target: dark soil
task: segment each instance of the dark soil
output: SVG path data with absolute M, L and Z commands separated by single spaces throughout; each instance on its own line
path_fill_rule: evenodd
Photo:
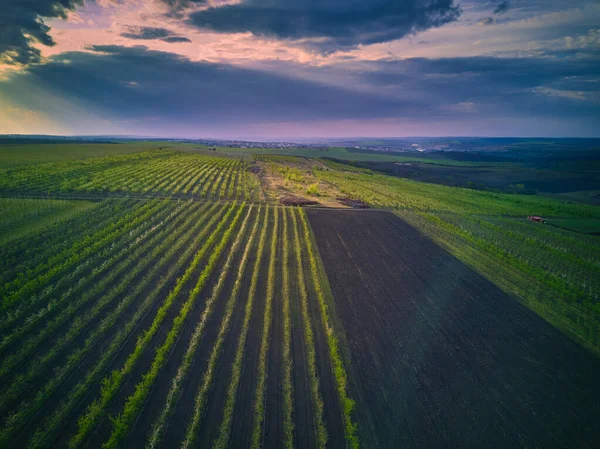
M 357 400 L 355 418 L 358 422 L 362 447 L 371 448 L 590 448 L 600 447 L 600 382 L 600 360 L 394 215 L 386 212 L 315 210 L 307 211 L 330 280 L 340 321 L 346 334 L 350 363 L 348 367 L 350 395 Z
M 342 198 L 336 198 L 339 203 L 346 206 L 353 208 L 360 209 L 367 209 L 371 207 L 365 202 L 361 200 L 357 199 L 350 198 L 344 197 L 340 197 Z
M 313 200 L 300 197 L 290 196 L 279 199 L 280 203 L 287 206 L 316 206 L 320 204 L 318 201 Z
M 268 448 L 280 448 L 284 440 L 283 421 L 283 346 L 283 282 L 282 270 L 283 264 L 283 238 L 278 238 L 274 297 L 272 303 L 272 316 L 271 333 L 267 363 L 267 371 L 265 401 L 265 411 L 263 447 Z M 279 210 L 279 233 L 282 234 L 283 222 L 281 213 Z

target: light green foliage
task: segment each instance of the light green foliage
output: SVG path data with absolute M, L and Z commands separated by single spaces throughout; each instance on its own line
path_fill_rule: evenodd
M 45 226 L 65 219 L 79 212 L 82 212 L 98 204 L 87 201 L 76 201 L 33 199 L 0 198 L 0 244 L 13 240 L 39 230 Z
M 255 161 L 274 163 L 282 163 L 291 162 L 289 163 L 301 162 L 302 160 L 301 158 L 293 156 L 289 156 L 274 154 L 253 154 L 252 156 Z
M 248 163 L 240 159 L 209 154 L 168 150 L 167 148 L 135 153 L 22 166 L 12 168 L 0 169 L 0 192 L 11 194 L 42 195 L 46 197 L 65 196 L 83 198 L 89 197 L 100 198 L 114 196 L 175 197 L 180 198 L 239 199 L 252 195 L 244 179 L 248 174 L 246 170 Z
M 302 171 L 298 169 L 287 166 L 274 165 L 277 171 L 288 181 L 300 183 L 304 183 L 304 176 Z
M 346 195 L 361 199 L 375 206 L 386 208 L 463 213 L 518 216 L 525 217 L 529 215 L 579 217 L 600 218 L 600 207 L 571 204 L 556 200 L 527 195 L 506 194 L 424 183 L 395 177 L 375 174 L 344 173 L 336 171 L 321 171 L 316 173 L 319 178 L 335 185 Z
M 307 194 L 313 196 L 319 196 L 320 194 L 319 187 L 318 183 L 312 183 L 314 184 L 309 185 L 306 191 Z

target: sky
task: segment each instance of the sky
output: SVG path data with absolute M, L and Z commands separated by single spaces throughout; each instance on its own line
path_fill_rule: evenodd
M 111 135 L 262 140 L 303 138 L 440 136 L 600 137 L 600 2 L 591 0 L 78 0 L 0 0 L 0 134 Z

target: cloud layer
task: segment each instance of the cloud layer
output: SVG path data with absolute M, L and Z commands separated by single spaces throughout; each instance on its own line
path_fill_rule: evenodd
M 121 36 L 131 39 L 140 40 L 159 40 L 170 43 L 174 43 L 191 42 L 191 40 L 183 36 L 178 36 L 171 31 L 165 28 L 150 27 L 128 26 L 128 32 L 121 33 Z
M 53 45 L 54 41 L 49 34 L 49 27 L 44 23 L 43 18 L 66 18 L 68 11 L 74 10 L 76 6 L 83 4 L 83 0 L 2 0 L 0 7 L 0 61 L 9 64 L 24 64 L 40 61 L 40 51 L 35 46 L 36 42 L 49 46 Z
M 326 51 L 354 47 L 358 45 L 379 43 L 401 38 L 419 31 L 440 26 L 457 19 L 460 15 L 460 7 L 452 0 L 324 0 L 317 2 L 309 0 L 294 1 L 284 0 L 245 0 L 240 3 L 209 7 L 191 14 L 189 21 L 199 28 L 225 33 L 250 32 L 256 35 L 292 40 L 312 39 L 304 44 Z
M 576 124 L 598 123 L 600 112 L 599 78 L 594 61 L 572 60 L 569 64 L 548 58 L 542 61 L 520 58 L 497 58 L 485 57 L 430 59 L 420 58 L 368 62 L 351 61 L 327 68 L 325 77 L 323 68 L 288 64 L 285 72 L 295 76 L 222 64 L 195 62 L 171 53 L 152 51 L 145 47 L 93 46 L 90 52 L 73 52 L 60 55 L 48 64 L 33 66 L 26 72 L 0 83 L 0 96 L 10 98 L 15 107 L 52 114 L 72 114 L 68 107 L 58 112 L 56 106 L 43 95 L 24 96 L 31 86 L 43 86 L 45 94 L 53 98 L 66 99 L 105 120 L 128 125 L 127 129 L 140 134 L 170 133 L 185 129 L 185 135 L 203 135 L 209 130 L 235 134 L 237 126 L 262 126 L 281 122 L 311 125 L 351 120 L 355 121 L 392 120 L 425 124 L 435 130 L 448 121 L 461 121 L 461 132 L 481 135 L 494 122 L 505 120 L 528 123 L 533 119 L 542 125 L 560 120 L 564 134 Z

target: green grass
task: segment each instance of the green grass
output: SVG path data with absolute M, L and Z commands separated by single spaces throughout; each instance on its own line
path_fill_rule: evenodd
M 0 244 L 8 242 L 17 238 L 22 237 L 40 230 L 50 224 L 67 219 L 75 214 L 86 210 L 99 204 L 87 201 L 73 201 L 0 198 Z
M 51 162 L 59 162 L 71 160 L 139 152 L 162 147 L 168 147 L 168 143 L 160 142 L 105 143 L 90 143 L 74 142 L 72 143 L 0 144 L 0 168 L 4 168 L 32 164 L 37 164 Z
M 570 218 L 546 218 L 546 223 L 555 226 L 568 230 L 584 234 L 600 234 L 600 219 Z
M 346 195 L 361 199 L 375 206 L 397 209 L 412 209 L 426 211 L 442 211 L 460 213 L 521 216 L 525 217 L 529 215 L 592 218 L 600 219 L 600 208 L 530 195 L 508 194 L 439 185 L 420 182 L 378 174 L 346 173 L 334 171 L 315 171 L 317 177 L 338 187 Z

